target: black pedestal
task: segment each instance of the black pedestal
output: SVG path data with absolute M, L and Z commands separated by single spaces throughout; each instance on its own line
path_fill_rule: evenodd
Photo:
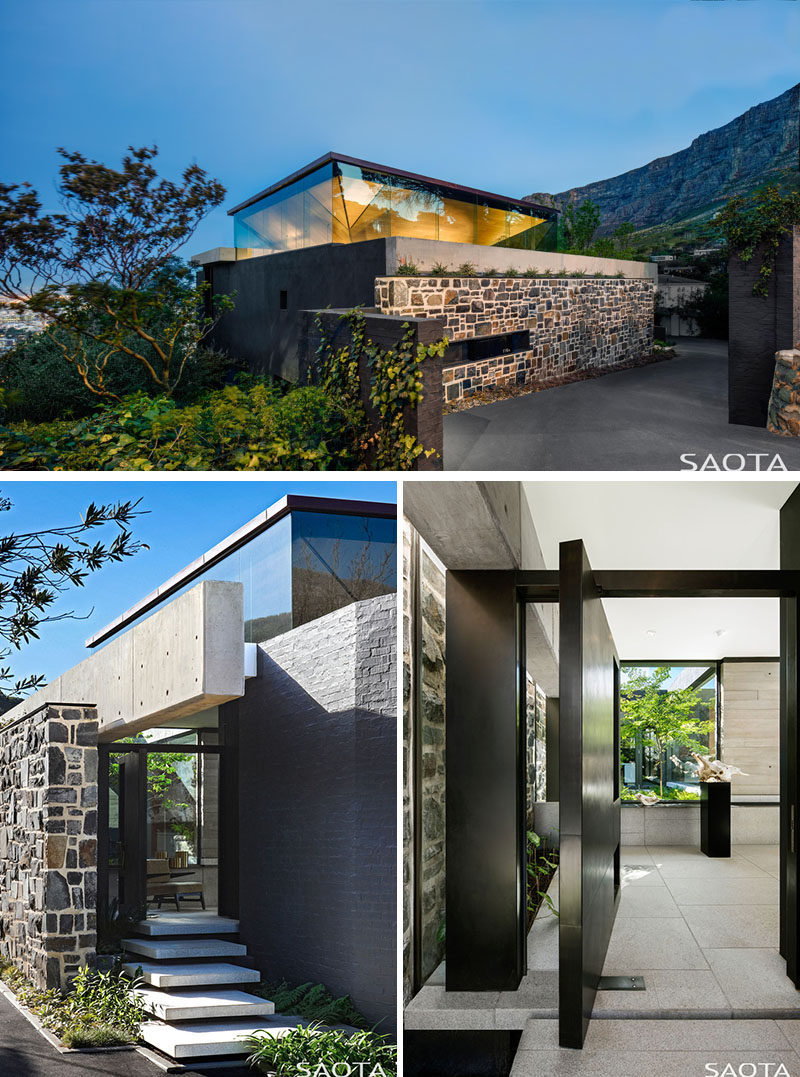
M 701 796 L 701 851 L 710 857 L 719 858 L 730 857 L 731 782 L 700 782 Z

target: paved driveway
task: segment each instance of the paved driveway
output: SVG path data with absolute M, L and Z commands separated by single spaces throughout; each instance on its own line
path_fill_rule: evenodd
M 712 453 L 721 466 L 723 455 L 763 453 L 762 471 L 777 452 L 789 470 L 800 470 L 800 439 L 782 437 L 757 428 L 727 424 L 727 348 L 724 342 L 688 340 L 680 344 L 676 359 L 466 410 L 444 417 L 444 470 L 682 470 L 681 454 L 693 453 L 699 465 Z M 748 459 L 748 470 L 756 470 L 756 461 Z

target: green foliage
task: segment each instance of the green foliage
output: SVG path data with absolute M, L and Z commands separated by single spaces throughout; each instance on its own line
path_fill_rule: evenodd
M 451 272 L 448 266 L 438 261 L 432 265 L 429 275 L 434 276 L 443 277 L 451 275 Z
M 323 984 L 306 983 L 292 987 L 284 980 L 276 984 L 265 983 L 254 989 L 255 993 L 274 1002 L 276 1012 L 289 1016 L 293 1015 L 328 1025 L 346 1024 L 361 1029 L 371 1029 L 372 1023 L 355 1008 L 349 995 L 334 997 Z
M 657 748 L 660 795 L 664 794 L 663 769 L 664 756 L 671 742 L 676 742 L 690 751 L 701 752 L 707 750 L 707 745 L 700 738 L 708 736 L 710 723 L 708 718 L 697 718 L 697 710 L 704 704 L 695 689 L 667 690 L 662 687 L 671 675 L 670 666 L 660 666 L 650 670 L 632 670 L 627 682 L 620 690 L 621 721 L 620 726 L 621 744 L 632 747 L 639 733 L 644 743 Z
M 406 429 L 406 409 L 417 408 L 422 398 L 423 381 L 421 367 L 426 358 L 443 356 L 448 339 L 430 345 L 414 344 L 415 329 L 407 323 L 403 324 L 404 334 L 397 346 L 388 350 L 374 343 L 367 335 L 363 311 L 357 308 L 340 315 L 339 321 L 349 324 L 350 344 L 338 347 L 327 337 L 319 314 L 315 322 L 320 341 L 311 375 L 314 381 L 328 393 L 343 401 L 348 410 L 360 457 L 359 466 L 371 465 L 379 469 L 408 470 L 420 455 L 430 456 L 434 450 L 427 450 Z M 363 358 L 370 375 L 367 400 L 379 419 L 376 432 L 372 432 L 362 403 L 361 366 Z
M 505 271 L 503 275 L 506 277 L 513 278 L 517 277 L 519 274 L 518 270 L 512 266 L 509 266 Z
M 0 391 L 5 397 L 5 421 L 10 424 L 24 421 L 38 423 L 84 417 L 97 408 L 98 396 L 89 390 L 73 364 L 66 362 L 58 342 L 67 343 L 64 332 L 55 327 L 47 332 L 30 335 L 0 357 Z M 226 374 L 235 366 L 224 354 L 202 345 L 188 357 L 180 383 L 174 394 L 176 401 L 187 402 L 207 391 L 222 387 Z M 151 388 L 152 382 L 144 367 L 134 358 L 121 352 L 107 371 L 107 384 L 112 393 L 120 398 Z M 86 346 L 89 366 L 99 363 L 100 345 L 88 341 Z
M 574 202 L 570 202 L 565 206 L 560 218 L 564 248 L 569 251 L 585 253 L 590 246 L 600 224 L 600 216 L 599 207 L 589 198 L 578 207 Z
M 666 801 L 695 801 L 700 799 L 700 790 L 672 788 L 668 787 L 659 794 L 660 799 Z M 650 787 L 639 789 L 623 786 L 621 790 L 621 800 L 628 802 L 636 802 L 636 793 L 642 793 L 648 795 L 652 795 L 654 790 Z
M 82 968 L 74 979 L 71 991 L 65 994 L 56 989 L 42 990 L 31 983 L 18 968 L 6 962 L 0 971 L 0 977 L 14 992 L 18 999 L 50 1030 L 68 1046 L 103 1046 L 135 1042 L 144 1016 L 142 1003 L 132 990 L 135 984 L 123 975 L 119 966 L 107 972 Z
M 535 831 L 527 830 L 527 910 L 531 920 L 542 902 L 558 917 L 558 910 L 547 891 L 549 885 L 558 866 L 559 853 L 557 849 L 551 849 Z
M 748 195 L 731 198 L 715 218 L 714 225 L 727 241 L 730 250 L 735 253 L 742 263 L 747 264 L 760 252 L 759 273 L 752 290 L 754 297 L 767 297 L 780 243 L 800 222 L 800 186 L 796 181 L 789 184 L 769 183 L 757 188 Z
M 416 264 L 404 258 L 400 258 L 396 272 L 397 276 L 419 276 L 419 271 Z
M 455 271 L 455 277 L 475 277 L 477 274 L 475 264 L 468 262 L 464 262 Z
M 164 396 L 154 398 L 137 392 L 117 404 L 106 405 L 82 420 L 0 429 L 0 467 L 16 470 L 295 470 L 353 468 L 359 458 L 355 439 L 354 416 L 344 400 L 336 399 L 317 386 L 298 387 L 287 392 L 267 378 L 250 380 L 207 394 L 195 403 L 182 406 Z
M 307 1077 L 323 1064 L 330 1073 L 337 1066 L 340 1072 L 346 1072 L 345 1065 L 353 1067 L 353 1072 L 361 1072 L 366 1077 L 382 1075 L 397 1077 L 397 1048 L 387 1038 L 365 1031 L 350 1035 L 340 1030 L 323 1030 L 315 1026 L 298 1029 L 280 1037 L 272 1037 L 266 1030 L 247 1038 L 247 1045 L 252 1052 L 248 1059 L 250 1065 L 264 1072 L 273 1072 L 279 1077 Z

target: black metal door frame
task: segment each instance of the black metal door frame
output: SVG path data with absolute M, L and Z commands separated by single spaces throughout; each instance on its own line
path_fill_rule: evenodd
M 525 972 L 523 888 L 525 872 L 523 783 L 525 718 L 520 687 L 524 673 L 524 619 L 519 604 L 560 601 L 559 571 L 448 571 L 447 590 L 447 708 L 448 782 L 446 796 L 447 830 L 447 990 L 515 990 Z M 799 740 L 798 733 L 798 596 L 800 592 L 800 570 L 785 568 L 778 570 L 594 570 L 593 577 L 599 598 L 674 597 L 781 598 L 781 952 L 787 963 L 787 975 L 800 988 L 797 869 Z M 573 1044 L 584 1035 L 573 1028 L 566 1037 Z
M 222 806 L 230 800 L 231 767 L 233 748 L 220 745 L 188 745 L 172 743 L 143 743 L 103 742 L 98 745 L 98 907 L 108 903 L 110 843 L 108 830 L 110 755 L 120 755 L 119 807 L 122 841 L 120 868 L 121 904 L 135 909 L 146 904 L 147 816 L 147 755 L 169 753 L 218 756 L 219 762 L 219 840 L 218 877 L 238 876 L 238 817 L 228 810 L 223 813 Z M 223 908 L 223 900 L 219 900 L 219 913 L 234 917 L 238 916 L 238 893 L 237 889 L 237 908 Z

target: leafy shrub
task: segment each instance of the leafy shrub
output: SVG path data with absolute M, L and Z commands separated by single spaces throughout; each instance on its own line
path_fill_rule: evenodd
M 455 276 L 460 277 L 476 277 L 476 268 L 474 264 L 469 262 L 464 262 L 455 271 Z
M 97 408 L 99 398 L 88 390 L 74 366 L 66 361 L 57 344 L 59 330 L 28 336 L 13 349 L 0 357 L 0 387 L 3 393 L 7 421 L 49 422 L 88 415 Z M 175 394 L 176 401 L 185 402 L 208 390 L 221 387 L 233 364 L 225 355 L 210 348 L 201 347 L 189 359 Z M 151 379 L 139 360 L 119 353 L 110 367 L 106 379 L 110 391 L 121 397 L 152 388 Z M 99 353 L 102 346 L 89 342 L 86 350 Z
M 319 469 L 354 467 L 356 459 L 355 430 L 348 407 L 312 385 L 285 392 L 268 378 L 207 394 L 196 403 L 183 406 L 163 396 L 152 398 L 143 393 L 132 394 L 119 404 L 106 405 L 85 419 L 9 429 L 0 427 L 0 466 L 6 469 L 27 470 L 190 470 Z
M 252 1052 L 248 1059 L 249 1064 L 264 1072 L 274 1071 L 280 1077 L 295 1077 L 314 1072 L 323 1064 L 329 1072 L 340 1063 L 342 1073 L 346 1064 L 353 1068 L 353 1072 L 369 1074 L 379 1065 L 387 1077 L 395 1077 L 397 1070 L 397 1048 L 385 1037 L 364 1031 L 350 1035 L 342 1031 L 321 1030 L 315 1025 L 277 1037 L 272 1036 L 265 1030 L 247 1038 L 247 1044 Z M 362 1069 L 357 1069 L 359 1063 L 363 1063 Z
M 14 992 L 18 999 L 50 1030 L 68 1046 L 105 1046 L 136 1042 L 144 1014 L 142 1003 L 133 991 L 134 984 L 123 975 L 119 966 L 106 973 L 86 968 L 81 969 L 74 980 L 71 992 L 66 994 L 56 989 L 42 990 L 29 981 L 20 970 L 5 961 L 0 968 L 0 977 Z
M 523 271 L 522 276 L 529 278 L 533 278 L 537 277 L 541 275 L 539 270 L 535 267 L 529 267 Z
M 401 257 L 396 272 L 397 276 L 419 276 L 419 271 L 416 264 Z
M 334 997 L 323 984 L 305 983 L 293 988 L 284 980 L 277 984 L 262 984 L 254 990 L 256 994 L 273 1002 L 277 1013 L 299 1016 L 309 1020 L 328 1025 L 344 1024 L 363 1029 L 371 1029 L 372 1023 L 355 1008 L 349 995 Z
M 430 273 L 431 276 L 435 276 L 442 277 L 451 275 L 451 272 L 445 264 L 439 262 L 435 262 L 431 268 Z
M 513 267 L 508 267 L 505 271 L 503 275 L 507 277 L 513 278 L 518 276 L 519 274 L 518 270 L 512 266 Z

